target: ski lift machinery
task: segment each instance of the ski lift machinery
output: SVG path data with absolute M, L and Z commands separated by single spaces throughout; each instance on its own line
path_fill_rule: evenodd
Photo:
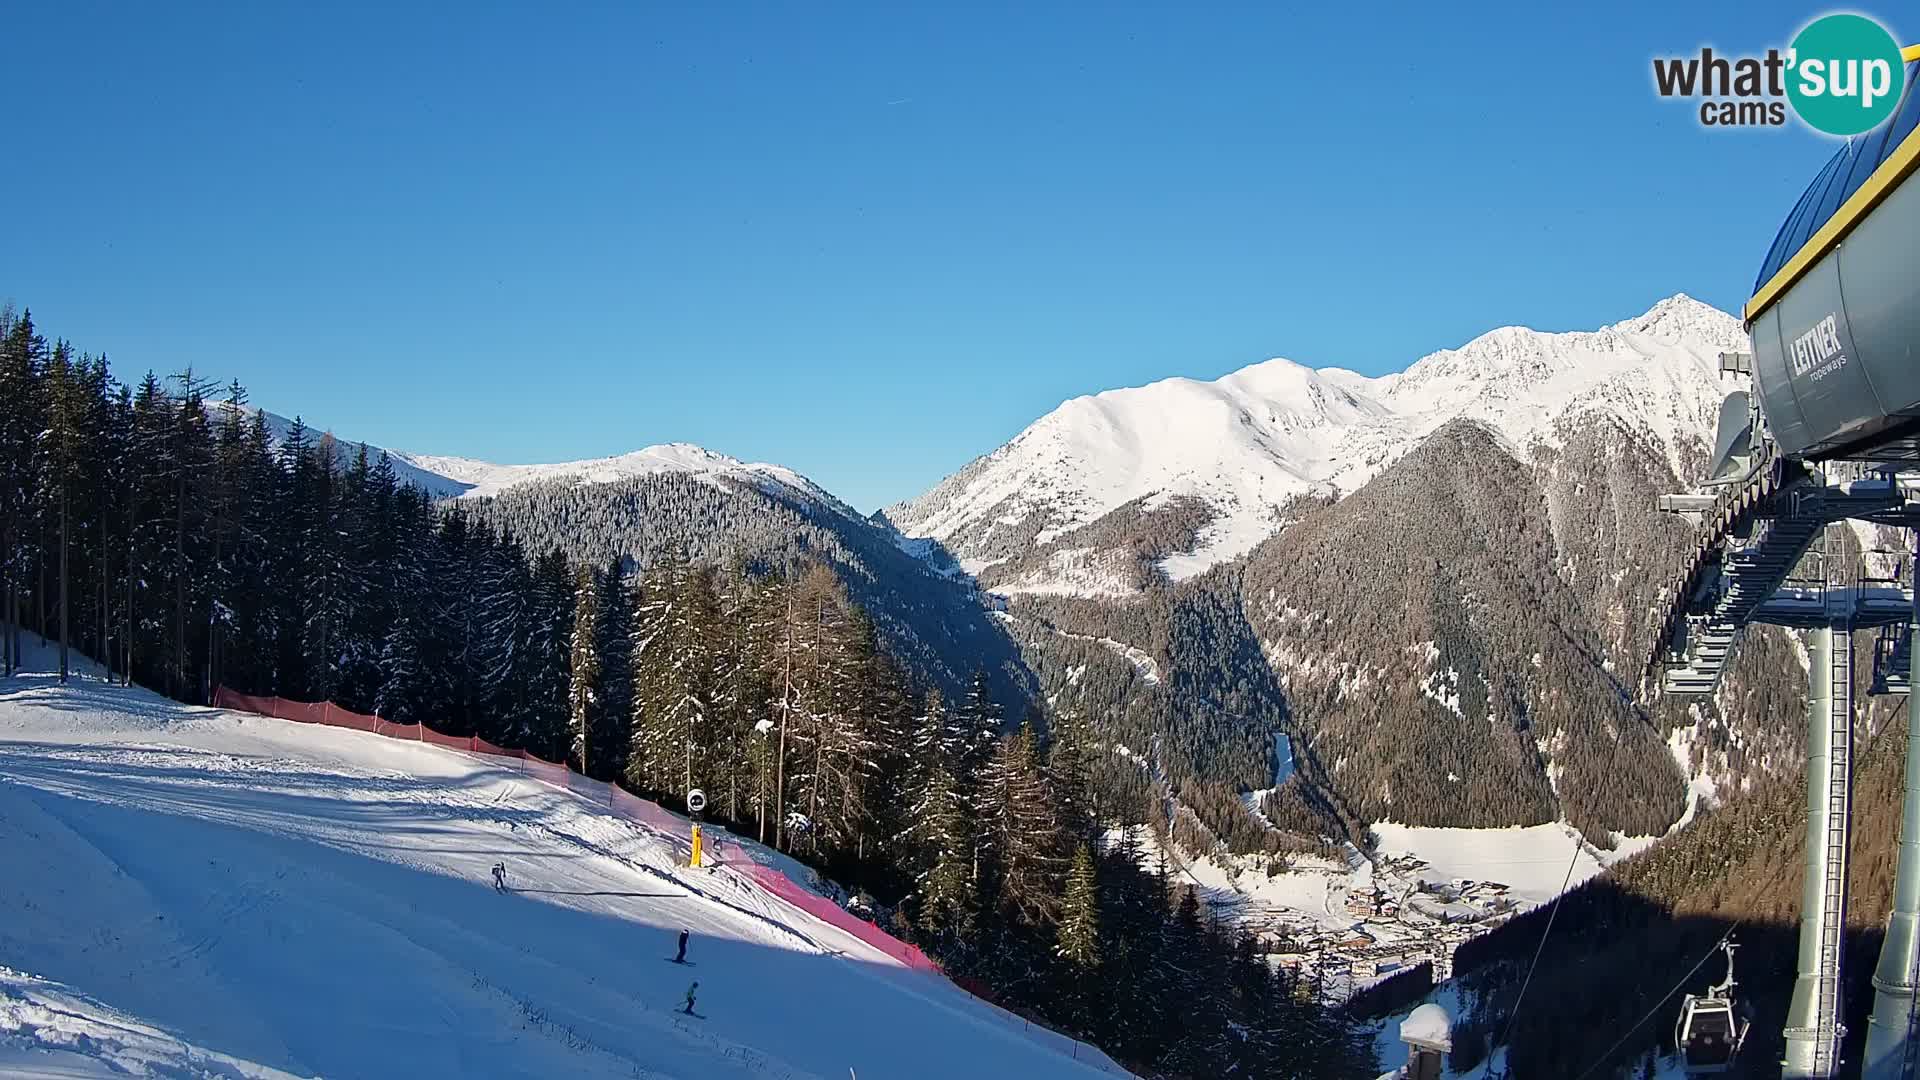
M 1702 995 L 1689 994 L 1684 997 L 1675 1030 L 1675 1044 L 1682 1054 L 1684 1070 L 1687 1076 L 1719 1075 L 1729 1071 L 1749 1028 L 1749 1023 L 1737 1007 L 1732 992 L 1735 985 L 1734 954 L 1737 947 L 1731 940 L 1724 940 L 1719 947 L 1727 957 L 1726 977 Z
M 1880 625 L 1887 642 L 1876 647 L 1875 687 L 1910 690 L 1920 612 L 1913 590 L 1857 579 L 1847 547 L 1847 519 L 1920 530 L 1920 228 L 1920 48 L 1909 46 L 1902 99 L 1889 122 L 1840 146 L 1780 227 L 1742 313 L 1752 352 L 1722 355 L 1722 372 L 1750 376 L 1750 390 L 1722 402 L 1710 482 L 1720 492 L 1662 496 L 1659 506 L 1695 521 L 1703 533 L 1674 578 L 1654 660 L 1668 695 L 1713 695 L 1748 625 L 1773 624 L 1809 631 L 1806 844 L 1794 989 L 1784 1018 L 1781 1075 L 1792 1080 L 1833 1080 L 1843 1070 L 1846 913 L 1854 756 L 1853 634 Z M 1907 1080 L 1920 1074 L 1920 697 L 1908 692 L 1908 763 L 1893 901 L 1872 982 L 1875 991 L 1858 1069 L 1864 1080 Z M 1730 948 L 1729 981 L 1685 1002 L 1675 1033 L 1689 1076 L 1726 1073 L 1750 1024 L 1732 998 Z M 1807 556 L 1820 570 L 1816 581 L 1789 579 Z

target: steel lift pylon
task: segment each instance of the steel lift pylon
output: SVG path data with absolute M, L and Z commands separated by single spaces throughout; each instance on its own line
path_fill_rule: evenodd
M 1846 518 L 1912 527 L 1920 524 L 1920 485 L 1914 477 L 1804 467 L 1772 460 L 1761 465 L 1742 487 L 1713 496 L 1663 497 L 1660 508 L 1685 514 L 1709 527 L 1681 579 L 1659 658 L 1666 692 L 1679 695 L 1713 693 L 1746 627 L 1757 622 L 1807 630 L 1812 634 L 1808 680 L 1807 847 L 1796 981 L 1785 1029 L 1787 1047 L 1781 1075 L 1794 1080 L 1825 1080 L 1838 1074 L 1844 1037 L 1842 988 L 1853 750 L 1853 630 L 1878 627 L 1872 688 L 1876 692 L 1903 693 L 1912 683 L 1915 600 L 1911 583 L 1854 581 L 1845 551 Z M 1916 1080 L 1920 1075 L 1920 1012 L 1916 1012 L 1920 940 L 1920 718 L 1910 694 L 1908 766 L 1894 907 L 1873 981 L 1876 990 L 1861 1074 L 1865 1080 Z M 1821 573 L 1818 581 L 1795 581 L 1789 576 L 1817 546 Z
M 1745 456 L 1731 440 L 1722 439 L 1717 494 L 1662 496 L 1659 509 L 1681 513 L 1705 530 L 1680 571 L 1654 662 L 1667 694 L 1712 694 L 1748 625 L 1761 622 L 1809 631 L 1806 858 L 1796 982 L 1785 1026 L 1786 1052 L 1781 1075 L 1796 1080 L 1826 1080 L 1839 1074 L 1844 1036 L 1842 990 L 1853 752 L 1853 630 L 1879 627 L 1872 692 L 1904 692 L 1912 683 L 1915 598 L 1911 582 L 1854 580 L 1845 545 L 1848 518 L 1912 528 L 1920 525 L 1920 474 L 1851 463 L 1810 464 L 1778 458 L 1758 435 Z M 1867 1080 L 1920 1080 L 1920 1014 L 1916 1014 L 1917 950 L 1920 946 L 1920 721 L 1910 694 L 1908 766 L 1894 907 L 1874 979 L 1876 991 L 1861 1074 Z M 1791 579 L 1812 552 L 1820 570 L 1813 581 Z

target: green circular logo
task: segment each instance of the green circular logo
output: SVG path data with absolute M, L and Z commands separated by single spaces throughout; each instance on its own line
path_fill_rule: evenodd
M 1835 14 L 1816 19 L 1800 32 L 1791 45 L 1787 92 L 1792 105 L 1803 121 L 1816 130 L 1836 136 L 1852 136 L 1872 130 L 1890 117 L 1904 89 L 1905 69 L 1899 44 L 1885 28 L 1871 19 L 1856 14 Z

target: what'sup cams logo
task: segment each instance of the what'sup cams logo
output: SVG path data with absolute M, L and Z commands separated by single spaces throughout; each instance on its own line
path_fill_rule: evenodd
M 1862 15 L 1842 13 L 1823 16 L 1802 29 L 1786 50 L 1770 49 L 1762 56 L 1722 56 L 1705 47 L 1698 54 L 1653 59 L 1654 84 L 1660 97 L 1697 99 L 1699 122 L 1710 127 L 1782 127 L 1790 111 L 1814 130 L 1844 138 L 1872 130 L 1890 117 L 1904 89 L 1906 75 L 1900 43 L 1883 25 Z

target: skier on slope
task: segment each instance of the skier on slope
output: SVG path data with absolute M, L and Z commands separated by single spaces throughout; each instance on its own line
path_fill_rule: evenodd
M 504 893 L 506 891 L 504 862 L 494 864 L 491 870 L 496 891 Z
M 684 1005 L 682 1011 L 689 1015 L 694 1015 L 695 997 L 698 985 L 697 979 L 691 984 L 686 992 Z
M 686 963 L 685 956 L 690 933 L 688 929 L 682 929 L 678 936 L 678 945 L 677 954 L 673 962 L 682 964 Z

